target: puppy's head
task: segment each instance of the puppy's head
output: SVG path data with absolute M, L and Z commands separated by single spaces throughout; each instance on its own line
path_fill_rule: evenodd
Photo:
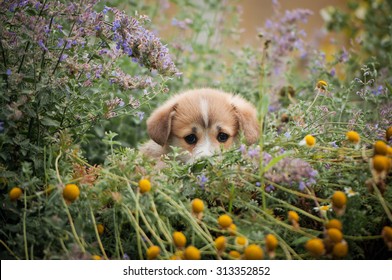
M 199 89 L 195 90 L 191 90 L 175 96 L 153 112 L 147 122 L 148 133 L 152 140 L 163 147 L 163 152 L 168 152 L 170 146 L 180 147 L 184 150 L 188 152 L 181 160 L 188 161 L 204 156 L 208 156 L 220 150 L 221 148 L 226 149 L 232 146 L 237 139 L 240 131 L 242 131 L 248 143 L 251 144 L 257 141 L 259 134 L 259 127 L 255 108 L 249 103 L 240 97 L 217 90 L 209 89 Z

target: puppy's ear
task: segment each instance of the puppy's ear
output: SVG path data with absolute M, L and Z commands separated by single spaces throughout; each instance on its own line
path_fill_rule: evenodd
M 259 124 L 257 117 L 257 112 L 254 106 L 239 96 L 233 96 L 232 101 L 232 105 L 233 107 L 239 122 L 240 128 L 243 132 L 246 139 L 248 145 L 253 144 L 258 140 L 260 131 Z
M 171 102 L 163 105 L 154 111 L 147 121 L 147 130 L 148 134 L 152 140 L 159 144 L 159 145 L 164 146 L 166 143 L 170 134 L 171 128 L 171 122 L 173 117 L 175 113 L 176 104 Z

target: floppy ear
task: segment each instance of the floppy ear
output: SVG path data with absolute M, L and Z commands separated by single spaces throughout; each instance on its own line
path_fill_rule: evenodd
M 176 103 L 169 102 L 156 109 L 152 114 L 147 121 L 147 130 L 148 134 L 152 140 L 159 144 L 159 145 L 164 146 L 166 143 L 170 134 L 171 128 L 171 122 L 175 112 Z
M 232 105 L 239 122 L 240 128 L 243 132 L 246 139 L 248 145 L 254 143 L 258 140 L 260 131 L 259 124 L 257 117 L 257 112 L 254 106 L 239 96 L 233 96 L 232 101 Z

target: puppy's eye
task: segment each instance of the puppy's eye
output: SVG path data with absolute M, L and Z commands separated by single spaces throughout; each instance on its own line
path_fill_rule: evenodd
M 198 140 L 196 135 L 195 134 L 192 134 L 185 136 L 184 139 L 187 143 L 191 145 L 196 143 L 197 141 Z
M 217 139 L 218 141 L 223 143 L 227 141 L 229 137 L 229 135 L 225 133 L 221 132 L 220 132 L 217 137 Z

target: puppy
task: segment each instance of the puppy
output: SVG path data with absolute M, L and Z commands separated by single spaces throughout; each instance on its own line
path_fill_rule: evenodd
M 259 136 L 259 124 L 257 118 L 257 113 L 255 107 L 239 96 L 226 93 L 222 91 L 208 88 L 190 90 L 174 96 L 153 112 L 147 121 L 147 130 L 151 140 L 141 147 L 141 152 L 151 157 L 158 158 L 162 155 L 170 152 L 170 146 L 180 147 L 185 152 L 179 159 L 184 162 L 191 162 L 201 157 L 211 156 L 222 149 L 227 149 L 237 142 L 241 130 L 248 144 L 252 144 L 256 142 Z

